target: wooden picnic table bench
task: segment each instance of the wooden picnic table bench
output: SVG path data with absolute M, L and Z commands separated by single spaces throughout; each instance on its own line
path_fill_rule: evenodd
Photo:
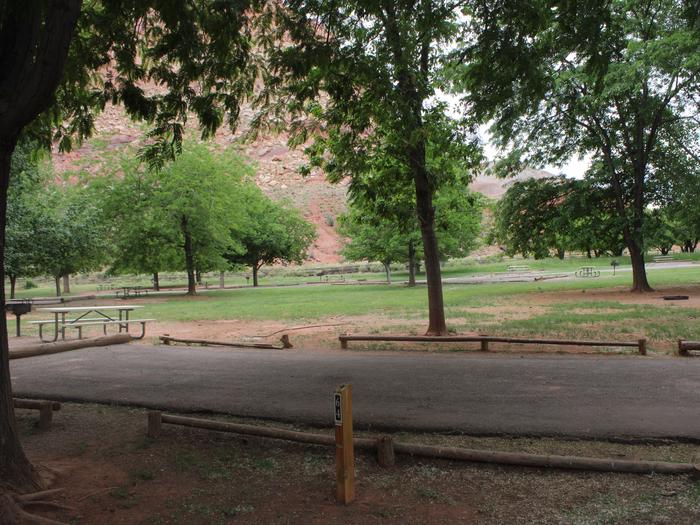
M 126 306 L 103 305 L 103 306 L 68 307 L 51 307 L 38 309 L 54 314 L 54 319 L 33 321 L 29 324 L 35 324 L 39 326 L 39 337 L 44 342 L 52 342 L 58 340 L 59 334 L 65 340 L 66 328 L 78 329 L 78 339 L 82 339 L 82 328 L 88 326 L 102 326 L 106 336 L 108 325 L 117 325 L 120 333 L 125 332 L 129 333 L 129 325 L 135 323 L 141 324 L 141 334 L 132 338 L 139 339 L 145 337 L 146 323 L 156 319 L 129 319 L 130 312 L 143 306 L 134 305 Z M 44 339 L 43 327 L 48 324 L 54 324 L 54 339 Z M 71 314 L 82 314 L 73 319 L 66 317 Z M 92 313 L 93 317 L 88 316 Z
M 674 262 L 675 260 L 676 259 L 672 256 L 668 255 L 658 255 L 653 257 L 653 262 L 655 263 Z

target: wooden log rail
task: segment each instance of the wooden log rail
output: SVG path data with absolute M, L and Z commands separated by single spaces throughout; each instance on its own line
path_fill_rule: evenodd
M 646 344 L 647 340 L 643 338 L 636 341 L 602 341 L 580 340 L 550 339 L 540 339 L 509 337 L 487 336 L 402 336 L 380 335 L 340 335 L 339 339 L 342 349 L 348 349 L 348 341 L 370 341 L 393 342 L 429 342 L 446 343 L 479 342 L 481 351 L 489 351 L 489 343 L 528 344 L 547 345 L 584 346 L 609 347 L 636 347 L 640 355 L 647 355 Z
M 53 412 L 61 410 L 61 404 L 53 401 L 39 400 L 13 398 L 13 402 L 14 408 L 38 410 L 39 412 L 39 419 L 38 428 L 45 431 L 51 427 L 53 416 Z
M 393 465 L 395 453 L 424 457 L 514 466 L 607 472 L 647 474 L 690 474 L 697 476 L 700 472 L 699 466 L 692 463 L 683 463 L 652 461 L 622 460 L 613 458 L 598 458 L 506 452 L 394 442 L 392 437 L 387 435 L 376 438 L 353 438 L 353 446 L 360 449 L 377 451 L 379 464 L 383 466 Z M 160 436 L 163 423 L 240 434 L 312 444 L 336 447 L 334 436 L 288 430 L 284 429 L 218 421 L 165 414 L 151 410 L 148 414 L 148 436 L 154 440 Z
M 680 356 L 684 356 L 688 357 L 696 354 L 692 353 L 700 350 L 700 341 L 687 341 L 679 338 L 678 343 L 678 352 Z

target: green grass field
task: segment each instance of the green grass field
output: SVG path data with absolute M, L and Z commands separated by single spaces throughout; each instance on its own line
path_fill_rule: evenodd
M 445 284 L 444 298 L 449 330 L 455 332 L 483 332 L 491 334 L 554 337 L 628 339 L 643 336 L 648 338 L 652 346 L 670 348 L 677 338 L 700 339 L 700 309 L 681 303 L 666 302 L 660 299 L 661 291 L 644 304 L 628 304 L 626 288 L 631 285 L 631 271 L 620 271 L 615 275 L 604 273 L 598 278 L 486 284 Z M 424 328 L 427 311 L 427 294 L 424 286 L 406 287 L 398 279 L 394 285 L 376 284 L 352 285 L 334 284 L 205 290 L 193 298 L 179 294 L 146 297 L 135 302 L 145 307 L 138 312 L 139 317 L 154 318 L 161 322 L 187 322 L 221 320 L 246 321 L 279 321 L 285 324 L 309 324 L 337 317 L 350 318 L 348 330 L 355 332 L 368 331 L 400 331 L 418 333 Z M 648 270 L 650 282 L 661 290 L 700 284 L 700 266 L 695 267 Z M 550 271 L 569 271 L 580 266 L 580 262 L 550 260 L 542 262 L 541 268 Z M 94 293 L 97 284 L 77 281 L 72 290 L 77 293 Z M 446 268 L 447 277 L 470 275 L 469 267 Z M 599 300 L 594 292 L 607 290 L 617 293 L 614 300 Z M 492 263 L 478 267 L 496 272 L 505 269 L 505 263 Z M 25 296 L 46 296 L 44 287 L 27 290 Z M 26 320 L 42 318 L 46 315 L 35 311 Z M 33 327 L 25 323 L 25 333 L 32 334 Z M 285 284 L 294 284 L 289 277 Z M 560 300 L 557 293 L 566 293 Z M 100 298 L 91 303 L 106 301 Z M 358 318 L 354 327 L 352 318 Z

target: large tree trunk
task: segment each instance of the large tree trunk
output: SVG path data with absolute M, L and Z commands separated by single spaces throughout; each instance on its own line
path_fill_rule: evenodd
M 252 265 L 253 285 L 255 287 L 259 286 L 258 285 L 258 273 L 259 267 L 257 263 L 256 263 Z
M 435 212 L 432 202 L 432 194 L 425 167 L 425 153 L 423 148 L 418 155 L 423 158 L 422 169 L 418 169 L 418 162 L 414 167 L 414 178 L 416 189 L 416 198 L 417 210 L 423 244 L 426 279 L 428 291 L 429 323 L 426 335 L 447 335 L 447 330 L 444 311 L 440 262 L 437 238 L 435 230 Z
M 0 278 L 0 299 L 4 304 L 4 256 L 7 194 L 11 157 L 21 131 L 52 104 L 55 90 L 62 76 L 70 43 L 81 6 L 81 0 L 54 0 L 50 2 L 3 2 L 3 23 L 0 29 L 0 154 Z M 18 490 L 31 490 L 39 487 L 39 478 L 23 452 L 17 436 L 12 398 L 7 327 L 5 316 L 0 316 L 0 487 Z
M 643 251 L 639 248 L 635 242 L 631 242 L 628 248 L 630 254 L 633 273 L 633 279 L 632 292 L 651 292 L 653 290 L 649 284 L 647 278 Z
M 386 277 L 387 284 L 392 284 L 390 263 L 383 263 L 384 269 L 385 269 Z
M 70 277 L 68 274 L 63 276 L 63 293 L 65 294 L 69 294 L 70 292 Z
M 54 276 L 56 297 L 60 297 L 61 295 L 61 288 L 60 281 L 61 277 L 59 276 Z
M 154 291 L 160 291 L 159 278 L 159 272 L 154 272 L 153 275 L 153 287 Z
M 11 299 L 15 299 L 16 284 L 17 276 L 15 275 L 11 275 L 10 277 L 9 275 L 11 293 L 10 296 Z
M 413 241 L 409 241 L 408 252 L 408 267 L 409 273 L 408 286 L 412 287 L 416 286 L 416 274 L 415 253 L 415 249 Z
M 184 250 L 188 283 L 188 288 L 187 295 L 196 295 L 196 287 L 195 264 L 192 243 L 191 234 L 189 230 L 187 218 L 183 216 L 181 221 L 181 225 L 184 239 Z
M 11 387 L 11 378 L 9 368 L 9 349 L 6 316 L 1 314 L 0 319 L 0 489 L 11 488 L 22 490 L 31 490 L 39 487 L 39 477 L 22 450 L 17 433 Z M 6 208 L 11 156 L 16 142 L 0 143 L 0 255 L 4 254 L 5 242 Z M 0 301 L 5 302 L 4 281 L 4 257 L 0 256 L 0 289 Z

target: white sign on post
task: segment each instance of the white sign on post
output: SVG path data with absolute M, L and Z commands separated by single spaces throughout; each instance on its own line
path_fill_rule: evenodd
M 341 394 L 337 391 L 334 395 L 334 422 L 335 426 L 342 426 L 342 411 Z

